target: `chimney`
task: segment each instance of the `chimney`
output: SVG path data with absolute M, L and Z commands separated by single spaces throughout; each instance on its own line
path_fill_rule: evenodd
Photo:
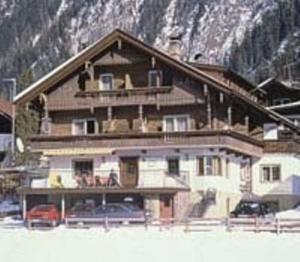
M 170 36 L 169 39 L 168 54 L 173 58 L 177 60 L 181 60 L 181 52 L 182 46 L 181 35 L 172 35 L 174 36 Z

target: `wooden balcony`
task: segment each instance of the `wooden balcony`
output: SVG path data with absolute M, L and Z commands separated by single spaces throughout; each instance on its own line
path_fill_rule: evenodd
M 222 150 L 227 150 L 232 153 L 243 154 L 249 156 L 260 156 L 263 151 L 263 144 L 259 141 L 253 139 L 248 136 L 228 130 L 221 130 L 219 131 L 197 131 L 181 132 L 167 133 L 163 132 L 143 133 L 106 134 L 79 136 L 55 136 L 39 135 L 31 138 L 31 150 L 34 152 L 44 152 L 54 150 L 73 150 L 83 149 L 85 153 L 90 149 L 100 148 L 104 149 L 106 148 L 113 149 L 113 151 L 137 149 L 144 150 L 150 149 L 171 148 L 177 149 L 184 148 L 218 148 Z
M 98 108 L 112 106 L 148 105 L 166 106 L 169 105 L 182 105 L 187 104 L 204 103 L 203 99 L 199 97 L 198 98 L 182 90 L 175 86 L 164 86 L 160 87 L 155 87 L 151 88 L 147 87 L 137 87 L 130 89 L 111 90 L 107 91 L 102 90 L 86 91 L 82 91 L 67 95 L 63 99 L 49 98 L 48 107 L 49 111 L 83 109 Z
M 283 140 L 284 139 L 277 141 L 265 141 L 264 144 L 264 152 L 267 153 L 293 153 L 300 154 L 300 142 L 299 140 L 291 139 L 287 140 L 285 139 Z

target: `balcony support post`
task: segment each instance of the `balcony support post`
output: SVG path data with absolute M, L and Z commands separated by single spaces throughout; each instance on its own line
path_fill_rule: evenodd
M 227 112 L 228 126 L 230 130 L 232 127 L 232 105 L 229 105 L 227 109 Z
M 110 121 L 112 120 L 112 108 L 110 105 L 107 109 L 107 120 Z
M 247 115 L 246 114 L 245 119 L 246 133 L 249 134 L 249 116 Z
M 26 194 L 23 194 L 22 197 L 22 214 L 23 220 L 25 220 L 27 216 L 27 207 Z
M 61 220 L 63 221 L 65 218 L 65 196 L 66 195 L 62 194 L 61 199 Z
M 138 113 L 139 111 L 139 119 L 142 120 L 143 120 L 143 104 L 142 106 L 140 103 L 138 111 L 139 109 Z

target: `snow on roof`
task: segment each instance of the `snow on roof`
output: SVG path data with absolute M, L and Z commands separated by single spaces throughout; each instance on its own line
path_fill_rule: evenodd
M 298 102 L 294 102 L 278 105 L 268 107 L 268 109 L 274 110 L 279 109 L 284 109 L 291 108 L 295 107 L 300 106 L 300 101 L 296 101 Z

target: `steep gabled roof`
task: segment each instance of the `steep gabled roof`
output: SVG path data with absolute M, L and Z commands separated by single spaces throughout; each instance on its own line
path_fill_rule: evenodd
M 17 95 L 14 100 L 14 103 L 19 104 L 25 103 L 37 97 L 39 93 L 44 92 L 49 88 L 53 86 L 80 67 L 85 63 L 118 40 L 124 41 L 129 43 L 138 49 L 149 55 L 157 58 L 172 67 L 174 67 L 178 70 L 188 75 L 193 78 L 205 83 L 212 87 L 213 87 L 224 93 L 231 94 L 261 112 L 268 115 L 276 121 L 280 121 L 295 130 L 295 129 L 299 131 L 297 127 L 289 120 L 272 111 L 265 108 L 257 103 L 247 96 L 238 92 L 239 91 L 234 90 L 227 84 L 215 78 L 193 66 L 173 58 L 163 51 L 156 49 L 146 44 L 133 36 L 118 29 L 116 29 L 111 33 L 96 42 L 83 50 L 59 66 L 29 87 Z

